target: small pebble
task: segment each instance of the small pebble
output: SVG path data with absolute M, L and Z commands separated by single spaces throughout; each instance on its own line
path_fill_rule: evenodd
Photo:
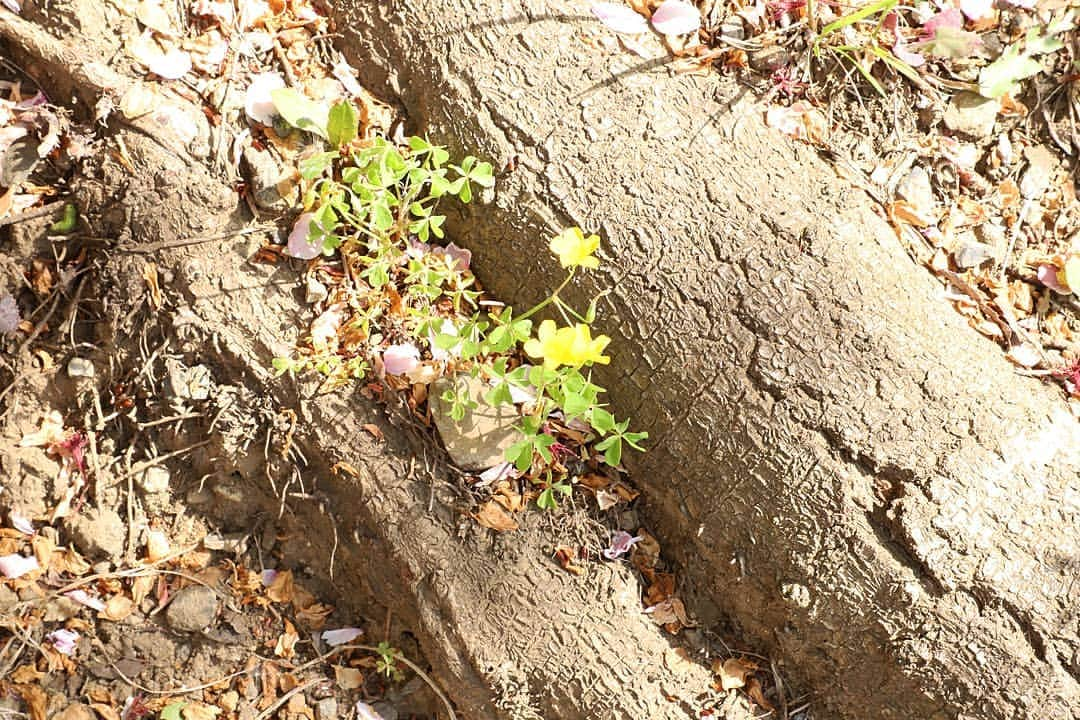
M 308 278 L 306 285 L 305 299 L 308 304 L 315 304 L 325 299 L 328 295 L 328 291 L 325 285 L 313 278 Z
M 170 472 L 166 467 L 159 465 L 147 468 L 139 477 L 139 485 L 143 491 L 149 494 L 154 494 L 168 492 L 170 485 Z
M 336 720 L 338 713 L 337 703 L 336 699 L 331 697 L 318 701 L 315 706 L 315 716 L 316 720 Z
M 975 268 L 994 258 L 994 251 L 990 246 L 977 242 L 969 242 L 962 245 L 954 254 L 954 259 L 957 265 L 961 269 L 966 269 Z
M 67 368 L 68 375 L 71 377 L 81 377 L 92 378 L 95 374 L 95 369 L 92 362 L 84 358 L 74 357 L 69 362 Z
M 193 585 L 182 589 L 177 594 L 166 610 L 166 620 L 172 629 L 187 632 L 198 632 L 211 625 L 215 620 L 218 609 L 217 594 L 210 588 L 200 585 Z

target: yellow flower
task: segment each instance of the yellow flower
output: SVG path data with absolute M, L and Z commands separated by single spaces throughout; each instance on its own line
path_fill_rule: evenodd
M 561 365 L 579 367 L 587 363 L 609 364 L 610 357 L 603 355 L 603 351 L 610 341 L 609 337 L 601 335 L 593 339 L 589 325 L 579 323 L 572 327 L 557 328 L 553 320 L 545 320 L 539 327 L 537 337 L 526 342 L 524 348 L 531 357 L 544 359 L 545 368 L 554 369 Z
M 590 235 L 587 239 L 579 227 L 573 227 L 566 230 L 552 238 L 549 245 L 550 249 L 559 259 L 562 267 L 567 268 L 578 266 L 590 269 L 595 269 L 599 267 L 599 260 L 593 255 L 599 247 L 600 239 L 598 235 Z

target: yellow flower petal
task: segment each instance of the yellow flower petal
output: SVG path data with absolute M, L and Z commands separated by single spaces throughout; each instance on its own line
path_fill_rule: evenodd
M 550 249 L 558 258 L 562 267 L 567 268 L 579 266 L 591 269 L 599 268 L 599 260 L 593 255 L 599 247 L 600 239 L 598 235 L 592 235 L 587 238 L 579 227 L 574 227 L 566 230 L 552 238 L 549 244 Z

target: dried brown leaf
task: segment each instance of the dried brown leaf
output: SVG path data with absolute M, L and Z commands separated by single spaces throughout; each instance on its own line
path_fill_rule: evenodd
M 554 557 L 561 567 L 572 574 L 579 576 L 585 574 L 585 568 L 577 562 L 578 558 L 578 554 L 573 547 L 566 546 L 557 546 L 555 549 Z
M 515 530 L 519 527 L 517 522 L 508 514 L 504 508 L 494 501 L 489 500 L 482 505 L 477 513 L 473 516 L 480 525 L 501 532 Z
M 713 671 L 717 676 L 722 690 L 731 690 L 745 687 L 747 680 L 759 667 L 753 662 L 744 658 L 729 658 L 725 660 L 716 659 L 713 663 Z
M 356 689 L 362 686 L 364 682 L 364 674 L 359 670 L 355 668 L 339 666 L 334 666 L 335 679 L 339 687 L 345 691 Z
M 287 603 L 291 602 L 294 594 L 294 582 L 292 570 L 282 570 L 278 572 L 270 586 L 266 590 L 266 594 L 273 602 L 282 603 Z
M 27 707 L 28 713 L 32 720 L 47 720 L 46 708 L 47 704 L 47 697 L 44 690 L 38 684 L 25 684 L 23 685 L 17 685 L 13 688 L 22 698 Z
M 104 619 L 116 622 L 122 621 L 131 614 L 135 606 L 133 600 L 123 595 L 114 595 L 108 599 L 104 610 L 99 613 L 98 617 Z

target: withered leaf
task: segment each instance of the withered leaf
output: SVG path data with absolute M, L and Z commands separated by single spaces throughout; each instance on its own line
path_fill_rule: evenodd
M 757 665 L 751 661 L 743 658 L 729 658 L 722 661 L 718 659 L 713 661 L 713 672 L 717 675 L 721 688 L 726 691 L 745 687 L 748 678 L 758 669 Z
M 482 505 L 477 513 L 473 516 L 480 525 L 497 531 L 504 532 L 518 529 L 518 523 L 496 502 L 489 500 Z
M 339 687 L 344 690 L 352 690 L 361 687 L 364 681 L 364 674 L 359 670 L 354 668 L 341 666 L 334 666 L 335 679 Z

